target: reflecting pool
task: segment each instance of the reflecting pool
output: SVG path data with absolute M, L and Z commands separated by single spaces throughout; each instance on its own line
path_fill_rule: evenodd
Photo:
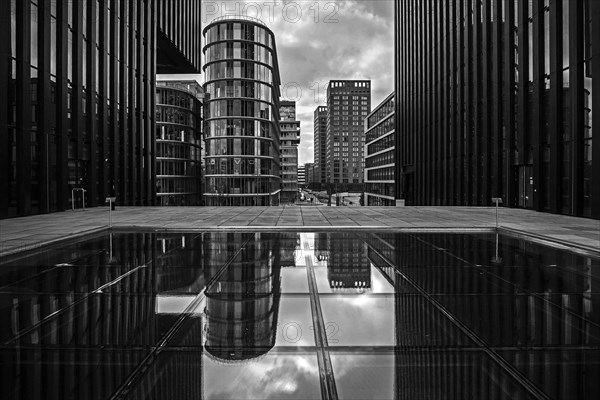
M 375 232 L 141 233 L 105 233 L 76 242 L 0 259 L 0 399 L 461 399 L 600 399 L 600 259 L 512 237 L 492 234 L 404 233 Z

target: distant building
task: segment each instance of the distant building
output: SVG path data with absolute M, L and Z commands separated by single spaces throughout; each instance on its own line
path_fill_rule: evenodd
M 281 101 L 280 106 L 281 149 L 281 176 L 282 182 L 281 203 L 294 203 L 298 195 L 298 186 L 299 182 L 298 169 L 298 146 L 300 142 L 300 121 L 297 121 L 296 114 L 296 103 L 292 101 Z
M 144 1 L 48 1 L 2 0 L 0 6 L 0 145 L 0 218 L 54 212 L 81 206 L 83 189 L 87 206 L 103 205 L 107 196 L 116 196 L 117 204 L 136 206 L 155 204 L 155 74 L 160 73 L 198 73 L 200 69 L 200 40 L 201 0 L 194 0 L 178 3 L 166 0 Z M 71 204 L 72 190 L 76 189 L 75 204 Z
M 272 30 L 255 18 L 225 16 L 214 20 L 204 28 L 206 43 L 204 50 L 206 56 L 204 68 L 205 78 L 204 130 L 206 174 L 204 196 L 206 206 L 262 206 L 279 205 L 281 189 L 280 162 L 281 157 L 279 116 L 280 80 L 275 40 Z
M 364 174 L 365 184 L 365 194 L 364 205 L 369 206 L 396 206 L 395 193 L 395 147 L 396 143 L 395 126 L 395 110 L 394 93 L 392 93 L 368 115 L 364 122 L 365 134 L 365 170 Z
M 304 164 L 305 174 L 305 185 L 309 186 L 313 184 L 314 184 L 315 180 L 314 179 L 314 174 L 315 168 L 314 163 L 306 163 Z
M 299 166 L 298 167 L 298 182 L 299 186 L 304 187 L 306 184 L 306 167 L 303 165 Z
M 203 92 L 201 86 L 195 81 L 158 81 L 156 91 L 156 183 L 157 205 L 168 206 L 195 205 L 201 205 L 202 195 L 201 153 L 202 149 L 201 116 L 201 103 Z
M 600 145 L 592 145 L 593 127 L 600 128 L 600 88 L 593 78 L 600 79 L 600 62 L 591 59 L 598 56 L 600 2 L 595 0 L 483 1 L 463 2 L 441 0 L 433 2 L 396 2 L 396 66 L 397 198 L 406 200 L 406 205 L 491 206 L 493 197 L 501 198 L 504 206 L 600 219 Z
M 326 148 L 326 182 L 338 191 L 353 190 L 362 190 L 364 178 L 364 133 L 363 122 L 370 111 L 371 101 L 371 80 L 335 80 L 330 82 L 327 91 L 327 111 L 328 109 Z
M 326 159 L 327 155 L 326 151 L 327 131 L 327 122 L 328 114 L 326 106 L 318 106 L 314 112 L 314 162 L 315 166 L 314 177 L 314 183 L 316 184 L 316 188 L 322 188 L 320 187 L 326 183 Z

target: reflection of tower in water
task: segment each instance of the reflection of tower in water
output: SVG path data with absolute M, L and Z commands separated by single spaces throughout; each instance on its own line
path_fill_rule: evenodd
M 352 234 L 344 233 L 336 233 L 334 237 L 329 236 L 328 241 L 328 250 L 329 256 L 327 265 L 328 271 L 328 279 L 330 287 L 336 289 L 346 289 L 350 288 L 361 289 L 367 289 L 371 287 L 371 275 L 370 264 L 367 255 L 364 242 Z
M 274 234 L 252 234 L 247 242 L 245 234 L 230 234 L 229 243 L 235 243 L 238 248 L 242 247 L 241 251 L 226 269 L 208 289 L 206 295 L 206 314 L 207 318 L 205 347 L 209 354 L 220 359 L 233 361 L 251 359 L 266 353 L 274 346 L 276 338 L 277 320 L 280 296 L 280 241 Z

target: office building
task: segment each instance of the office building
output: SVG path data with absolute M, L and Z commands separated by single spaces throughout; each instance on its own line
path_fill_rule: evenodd
M 318 106 L 314 112 L 314 156 L 315 172 L 314 176 L 315 188 L 319 189 L 325 184 L 326 174 L 326 153 L 327 125 L 327 118 L 328 114 L 326 106 Z
M 413 205 L 444 205 L 489 206 L 493 197 L 501 198 L 504 206 L 577 216 L 600 218 L 600 145 L 592 146 L 593 127 L 600 127 L 600 112 L 592 113 L 593 109 L 600 110 L 600 83 L 593 76 L 600 77 L 600 62 L 592 63 L 593 57 L 599 58 L 600 46 L 591 39 L 600 37 L 600 2 L 589 0 L 492 1 L 458 2 L 445 0 L 430 2 L 403 1 L 396 3 L 397 197 Z
M 300 142 L 300 121 L 296 121 L 296 103 L 293 101 L 281 101 L 280 106 L 281 151 L 281 176 L 282 182 L 281 203 L 294 203 L 298 195 L 299 174 L 298 165 L 298 146 Z
M 168 206 L 201 205 L 202 197 L 202 159 L 201 104 L 203 92 L 200 84 L 195 81 L 181 81 L 157 80 L 156 97 L 156 185 L 157 205 Z
M 200 36 L 196 21 L 200 21 L 200 0 L 194 0 L 181 4 L 165 0 L 132 1 L 4 0 L 0 5 L 0 105 L 0 218 L 61 211 L 81 205 L 84 192 L 87 206 L 103 205 L 107 196 L 115 196 L 118 205 L 153 205 L 156 200 L 155 156 L 154 149 L 155 74 L 160 73 L 199 72 Z M 78 197 L 73 205 L 71 200 L 74 189 Z
M 306 184 L 306 167 L 303 165 L 301 165 L 297 167 L 298 169 L 298 184 L 300 187 L 304 187 Z
M 327 90 L 327 107 L 328 111 L 326 145 L 326 182 L 333 191 L 363 190 L 364 158 L 364 132 L 363 123 L 364 119 L 370 111 L 371 101 L 371 82 L 367 80 L 334 80 L 329 83 Z
M 305 176 L 305 185 L 308 186 L 312 186 L 314 183 L 314 173 L 315 169 L 314 167 L 314 163 L 306 163 L 304 164 Z
M 395 131 L 395 112 L 394 93 L 392 93 L 368 115 L 364 122 L 365 136 L 365 171 L 364 175 L 365 183 L 364 205 L 369 206 L 396 206 L 395 191 L 395 143 L 396 138 Z
M 260 206 L 279 205 L 281 188 L 280 163 L 280 137 L 279 114 L 280 80 L 275 40 L 272 31 L 260 21 L 253 18 L 227 16 L 214 19 L 203 31 L 206 40 L 204 69 L 205 75 L 204 131 L 206 158 L 205 205 L 240 206 Z

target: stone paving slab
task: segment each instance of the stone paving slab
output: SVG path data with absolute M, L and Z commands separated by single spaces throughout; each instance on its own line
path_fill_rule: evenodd
M 423 229 L 461 230 L 483 228 L 493 229 L 495 225 L 495 209 L 484 207 L 345 207 L 284 206 L 276 207 L 118 207 L 112 214 L 112 224 L 117 229 L 198 230 L 251 230 L 253 226 L 262 229 L 330 229 L 395 229 L 400 230 Z M 108 208 L 96 208 L 0 220 L 0 255 L 5 255 L 71 236 L 108 228 Z M 543 236 L 551 240 L 562 241 L 573 246 L 582 246 L 600 251 L 600 221 L 589 219 L 542 213 L 528 210 L 501 208 L 499 212 L 499 227 Z

